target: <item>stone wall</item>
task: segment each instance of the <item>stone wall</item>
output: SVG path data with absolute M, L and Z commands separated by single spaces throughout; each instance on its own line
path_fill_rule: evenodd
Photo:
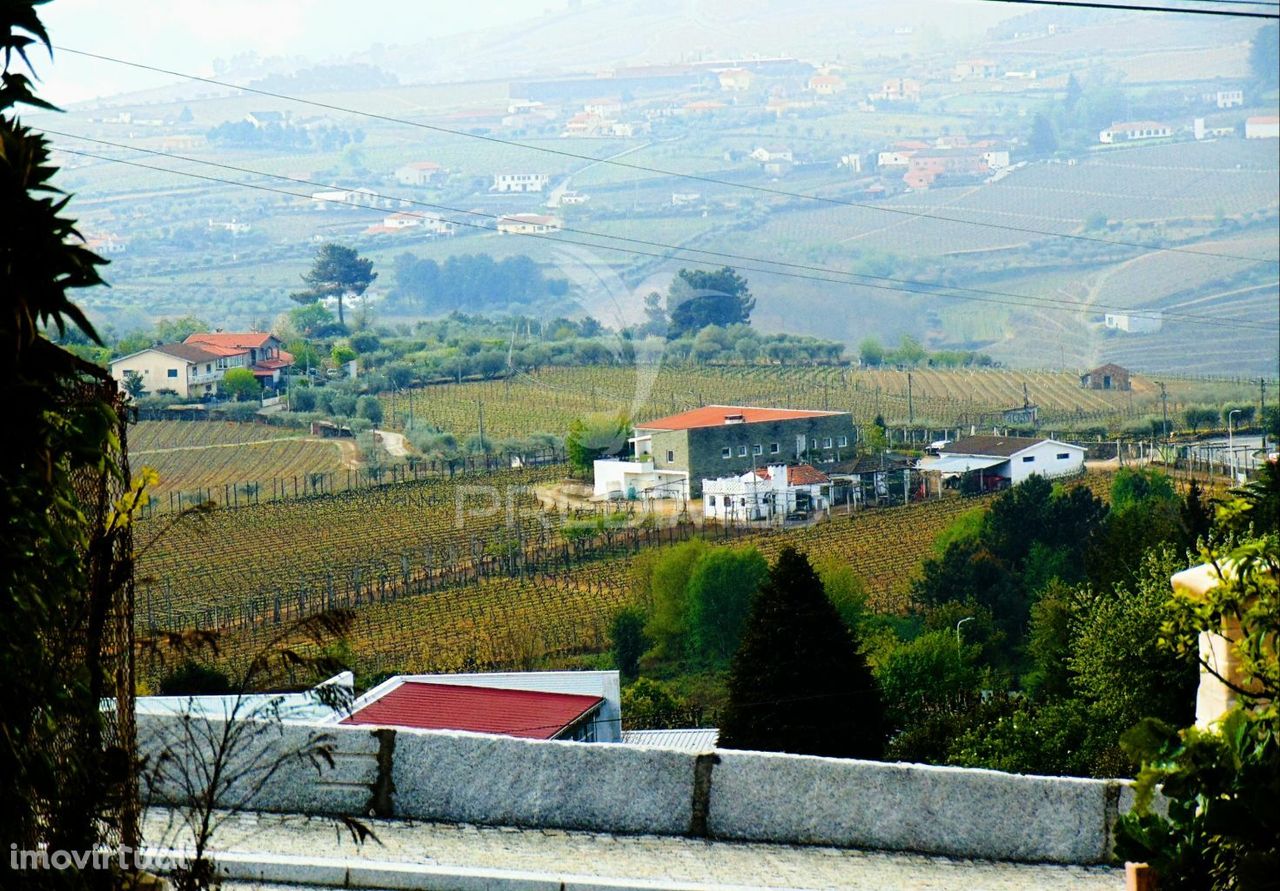
M 1014 861 L 1090 864 L 1109 860 L 1116 815 L 1132 801 L 1127 782 L 1012 775 L 991 771 L 722 750 L 694 753 L 618 744 L 584 744 L 459 733 L 329 725 L 264 725 L 244 734 L 230 762 L 243 777 L 229 791 L 227 800 L 244 809 L 313 814 L 402 817 L 422 820 L 857 847 Z M 163 716 L 139 716 L 139 748 L 153 765 L 166 750 L 177 763 L 208 759 L 226 726 L 221 722 Z M 198 776 L 198 770 L 171 771 L 160 782 L 144 783 L 144 796 L 156 804 L 180 804 L 200 790 L 182 777 Z M 332 748 L 333 764 L 296 754 L 319 742 Z

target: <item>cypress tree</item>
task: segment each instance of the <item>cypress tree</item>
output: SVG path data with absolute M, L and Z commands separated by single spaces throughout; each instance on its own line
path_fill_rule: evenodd
M 790 548 L 784 549 L 754 600 L 741 643 L 733 661 L 729 685 L 729 702 L 721 722 L 720 747 L 840 757 L 874 759 L 881 756 L 886 734 L 883 707 L 877 683 L 858 644 L 825 593 L 822 583 L 805 556 Z

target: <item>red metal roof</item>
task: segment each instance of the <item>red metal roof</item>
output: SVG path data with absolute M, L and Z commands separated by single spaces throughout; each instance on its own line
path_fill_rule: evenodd
M 790 486 L 815 485 L 829 483 L 831 478 L 808 463 L 786 466 L 786 484 Z M 763 479 L 771 479 L 770 467 L 756 468 L 755 473 Z
M 553 739 L 605 701 L 598 696 L 411 681 L 406 681 L 343 720 L 344 724 L 393 726 L 406 728 L 469 731 L 535 739 Z
M 725 425 L 727 417 L 736 416 L 742 417 L 737 423 L 758 423 L 818 417 L 839 414 L 839 412 L 715 405 L 711 405 L 635 425 L 640 429 L 677 430 Z

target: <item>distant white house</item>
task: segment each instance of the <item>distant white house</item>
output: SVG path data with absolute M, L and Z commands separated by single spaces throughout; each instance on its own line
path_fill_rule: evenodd
M 396 169 L 395 175 L 398 182 L 403 185 L 422 186 L 437 184 L 447 178 L 447 172 L 444 167 L 434 161 L 419 161 L 408 163 Z
M 1151 139 L 1166 138 L 1172 136 L 1174 131 L 1170 125 L 1154 121 L 1129 122 L 1115 123 L 1108 128 L 1099 132 L 1099 143 L 1110 144 Z
M 973 435 L 942 446 L 937 460 L 920 464 L 920 471 L 940 474 L 944 479 L 977 473 L 983 491 L 1018 484 L 1035 474 L 1048 478 L 1072 476 L 1083 472 L 1085 451 L 1083 447 L 1047 438 Z
M 561 221 L 554 216 L 528 213 L 505 215 L 498 220 L 497 229 L 500 233 L 509 234 L 539 234 L 552 232 L 561 228 Z
M 768 519 L 796 512 L 806 513 L 825 510 L 830 505 L 828 488 L 831 480 L 825 474 L 808 464 L 772 464 L 743 474 L 702 481 L 704 518 L 728 522 Z
M 785 145 L 774 144 L 758 146 L 752 151 L 750 157 L 755 160 L 764 163 L 783 161 L 790 163 L 794 161 L 792 150 Z
M 502 193 L 511 192 L 541 192 L 549 185 L 550 175 L 541 173 L 522 173 L 508 174 L 494 174 L 494 181 L 489 190 Z
M 1105 328 L 1131 333 L 1152 333 L 1160 331 L 1163 324 L 1162 313 L 1156 310 L 1139 313 L 1107 313 L 1104 317 Z
M 718 71 L 718 79 L 721 90 L 729 92 L 737 92 L 749 90 L 752 83 L 753 75 L 749 70 L 741 68 L 731 68 Z
M 1245 128 L 1245 139 L 1280 138 L 1280 116 L 1257 116 L 1246 119 Z

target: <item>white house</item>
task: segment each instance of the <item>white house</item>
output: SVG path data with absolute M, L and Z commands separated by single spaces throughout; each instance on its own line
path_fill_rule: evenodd
M 550 175 L 542 173 L 521 173 L 511 174 L 503 173 L 494 175 L 494 182 L 489 190 L 502 193 L 509 192 L 541 192 L 549 185 Z
M 640 454 L 633 460 L 611 458 L 595 460 L 593 465 L 594 483 L 594 497 L 612 500 L 688 499 L 690 492 L 688 471 L 656 469 L 651 456 Z
M 447 176 L 447 171 L 440 164 L 430 161 L 420 161 L 406 164 L 398 168 L 394 173 L 399 184 L 417 186 L 426 186 L 443 181 Z
M 757 161 L 764 163 L 783 161 L 790 163 L 794 161 L 793 153 L 789 148 L 783 145 L 762 145 L 752 151 L 750 157 Z
M 1137 141 L 1151 139 L 1166 138 L 1172 136 L 1174 131 L 1170 125 L 1154 121 L 1140 121 L 1134 122 L 1115 123 L 1099 132 L 1099 142 L 1105 144 L 1111 144 L 1129 141 Z
M 1104 315 L 1104 324 L 1106 328 L 1131 333 L 1152 333 L 1160 331 L 1163 323 L 1162 312 L 1157 310 L 1138 313 L 1108 313 Z
M 740 475 L 702 480 L 704 518 L 730 522 L 767 519 L 792 513 L 826 510 L 830 505 L 828 488 L 831 481 L 825 474 L 808 464 L 785 465 L 773 464 Z
M 741 68 L 723 69 L 717 73 L 720 87 L 722 91 L 736 92 L 750 90 L 753 76 L 749 70 Z
M 158 345 L 110 361 L 110 373 L 123 389 L 127 380 L 135 374 L 142 383 L 144 393 L 153 394 L 166 389 L 183 398 L 216 394 L 218 385 L 226 369 L 220 362 L 221 356 L 196 344 L 174 343 Z
M 561 222 L 558 218 L 546 215 L 527 213 L 503 215 L 497 222 L 497 230 L 504 234 L 539 234 L 553 232 L 561 228 Z
M 967 473 L 979 472 L 983 490 L 1018 484 L 1035 474 L 1050 478 L 1070 476 L 1083 472 L 1085 451 L 1083 447 L 1047 438 L 974 435 L 948 444 L 941 449 L 937 460 L 921 464 L 920 470 L 941 474 L 944 478 L 962 476 Z
M 1255 116 L 1246 119 L 1245 128 L 1245 139 L 1280 138 L 1280 116 Z

